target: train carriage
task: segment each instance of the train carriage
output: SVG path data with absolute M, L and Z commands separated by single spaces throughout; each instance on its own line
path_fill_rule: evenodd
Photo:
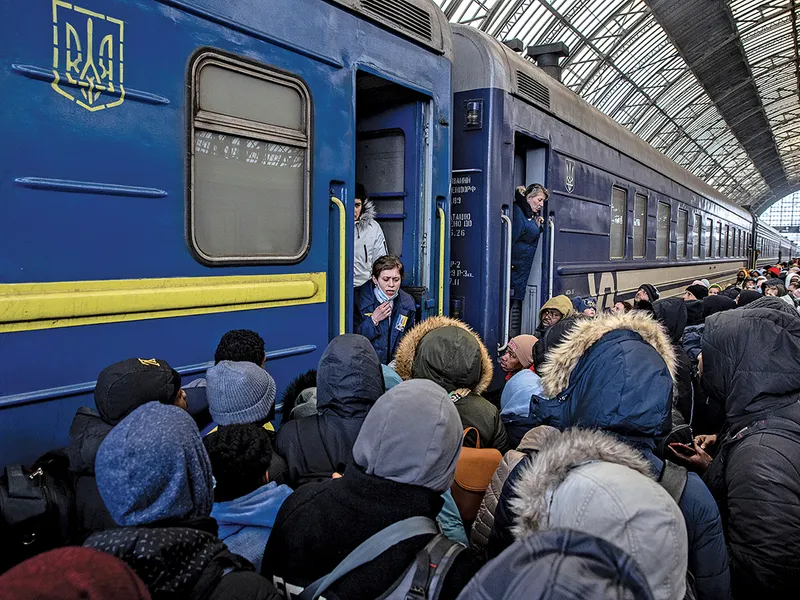
M 203 375 L 221 335 L 232 328 L 253 328 L 265 338 L 269 369 L 281 389 L 292 376 L 315 366 L 330 337 L 351 329 L 353 253 L 353 192 L 357 179 L 373 192 L 389 246 L 406 264 L 406 284 L 415 290 L 421 317 L 441 311 L 447 303 L 447 197 L 449 185 L 451 34 L 443 15 L 429 0 L 310 0 L 243 2 L 216 0 L 52 1 L 3 3 L 0 12 L 3 68 L 0 77 L 5 109 L 0 119 L 6 142 L 2 164 L 0 244 L 0 463 L 30 461 L 45 450 L 64 445 L 75 408 L 90 403 L 96 375 L 107 364 L 129 357 L 165 359 L 188 379 Z

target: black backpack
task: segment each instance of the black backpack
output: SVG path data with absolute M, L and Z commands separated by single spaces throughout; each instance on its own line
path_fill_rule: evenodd
M 75 533 L 75 496 L 68 467 L 69 461 L 63 454 L 49 453 L 37 460 L 29 469 L 18 464 L 6 466 L 4 475 L 0 479 L 0 568 L 0 573 L 39 553 L 68 544 L 72 541 Z
M 665 460 L 657 481 L 670 495 L 674 499 L 675 503 L 679 505 L 687 484 L 688 478 L 688 473 L 687 469 L 668 460 Z M 687 570 L 686 579 L 686 591 L 684 596 L 684 600 L 697 600 L 698 596 L 696 590 L 695 579 L 692 573 Z

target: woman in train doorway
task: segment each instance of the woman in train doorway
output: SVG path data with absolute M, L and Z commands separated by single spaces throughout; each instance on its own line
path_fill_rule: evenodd
M 370 280 L 372 264 L 380 257 L 388 254 L 385 237 L 380 225 L 375 219 L 376 215 L 376 209 L 372 200 L 368 198 L 365 187 L 360 183 L 356 183 L 355 189 L 354 208 L 355 223 L 354 232 L 354 271 L 353 286 L 358 288 Z
M 355 299 L 354 332 L 368 338 L 375 349 L 381 362 L 388 365 L 392 361 L 399 342 L 415 322 L 416 307 L 414 299 L 407 293 L 400 289 L 404 271 L 403 264 L 396 256 L 386 255 L 377 259 L 372 266 L 372 278 L 355 290 Z
M 512 224 L 511 277 L 511 293 L 510 338 L 521 334 L 522 310 L 522 305 L 525 295 L 527 283 L 543 225 L 544 219 L 539 213 L 549 194 L 546 188 L 540 184 L 534 183 L 525 188 L 521 186 L 516 188 Z

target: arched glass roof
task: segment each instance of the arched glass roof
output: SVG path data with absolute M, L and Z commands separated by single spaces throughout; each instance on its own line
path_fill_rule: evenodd
M 800 188 L 800 62 L 798 58 L 798 24 L 793 0 L 551 0 L 435 0 L 451 21 L 474 26 L 501 40 L 521 39 L 525 46 L 565 41 L 572 53 L 563 63 L 562 82 L 579 95 L 739 204 L 760 213 L 777 200 Z

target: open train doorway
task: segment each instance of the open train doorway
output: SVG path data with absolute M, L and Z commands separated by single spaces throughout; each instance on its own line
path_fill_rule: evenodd
M 541 216 L 544 220 L 536 246 L 535 253 L 520 306 L 518 297 L 514 299 L 519 302 L 512 302 L 510 333 L 512 337 L 521 333 L 533 334 L 538 326 L 539 310 L 547 298 L 547 283 L 545 277 L 547 270 L 545 262 L 548 254 L 546 249 L 547 213 L 546 203 L 535 217 Z M 547 158 L 548 145 L 525 135 L 517 133 L 514 140 L 514 187 L 527 187 L 532 184 L 540 184 L 546 188 Z
M 428 241 L 432 239 L 435 209 L 426 190 L 430 185 L 430 150 L 426 133 L 429 127 L 430 98 L 418 92 L 370 73 L 358 71 L 356 82 L 356 182 L 364 186 L 369 200 L 368 204 L 383 232 L 388 252 L 400 258 L 404 266 L 403 289 L 413 296 L 417 304 L 417 317 L 421 318 L 434 295 Z

